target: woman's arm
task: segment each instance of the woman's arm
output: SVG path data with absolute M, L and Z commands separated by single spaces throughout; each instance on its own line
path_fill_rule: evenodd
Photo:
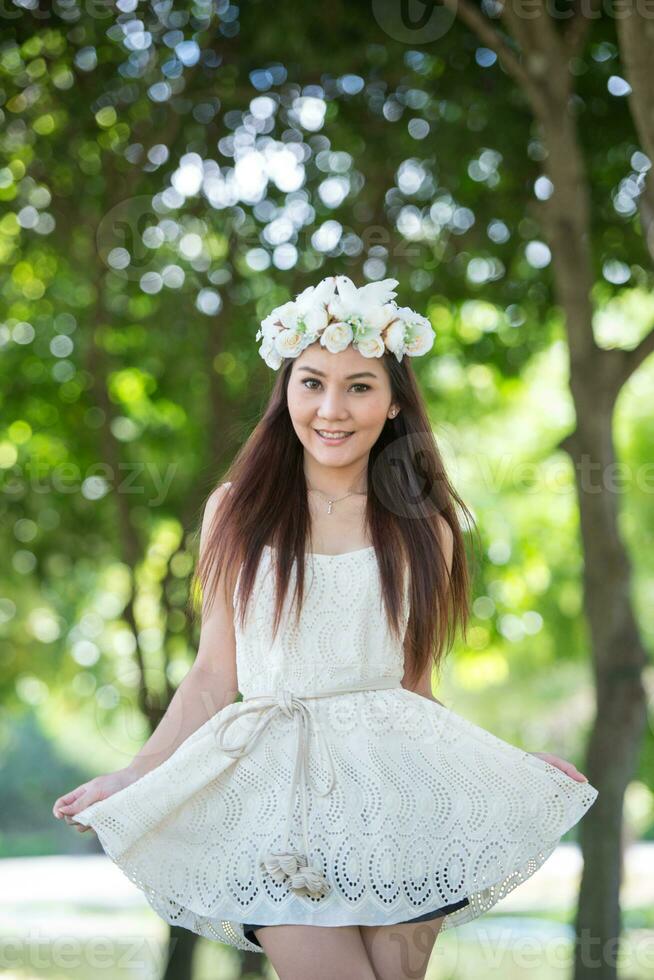
M 401 683 L 404 688 L 420 695 L 439 704 L 444 707 L 443 703 L 433 696 L 432 691 L 432 676 L 433 666 L 431 660 L 418 681 L 414 684 L 405 683 L 406 671 Z
M 217 593 L 210 611 L 203 613 L 199 646 L 195 662 L 178 687 L 165 713 L 154 732 L 126 768 L 139 777 L 158 766 L 174 753 L 184 740 L 205 723 L 217 712 L 235 700 L 238 693 L 236 663 L 236 651 L 232 605 L 225 600 L 222 576 L 218 584 Z M 217 488 L 207 501 L 203 517 L 200 539 L 200 556 L 206 546 L 210 526 L 222 498 L 227 488 L 226 484 Z
M 404 683 L 407 676 L 406 670 L 401 683 L 403 687 L 429 699 L 445 707 L 442 702 L 435 698 L 432 693 L 432 679 L 433 665 L 430 659 L 423 673 L 415 684 Z M 439 517 L 439 524 L 441 531 L 441 537 L 443 549 L 447 564 L 448 573 L 451 573 L 453 558 L 453 533 L 445 518 Z
M 53 809 L 53 816 L 75 826 L 79 832 L 86 832 L 91 828 L 76 821 L 74 816 L 96 801 L 103 800 L 134 782 L 169 758 L 185 739 L 200 727 L 221 708 L 234 701 L 237 694 L 236 657 L 232 607 L 223 594 L 223 577 L 218 582 L 216 597 L 210 612 L 203 613 L 199 648 L 195 663 L 179 686 L 166 712 L 151 736 L 129 765 L 112 773 L 97 776 L 56 800 Z M 210 526 L 228 484 L 215 490 L 207 502 L 202 525 L 200 547 L 201 555 L 206 544 Z

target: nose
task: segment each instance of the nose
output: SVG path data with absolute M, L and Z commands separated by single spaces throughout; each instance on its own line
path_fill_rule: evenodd
M 349 414 L 344 405 L 344 395 L 337 389 L 327 390 L 322 394 L 317 412 L 318 418 L 327 421 L 342 421 L 348 418 Z

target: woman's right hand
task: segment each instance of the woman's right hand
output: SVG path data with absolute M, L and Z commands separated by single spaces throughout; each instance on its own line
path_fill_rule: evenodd
M 85 832 L 91 828 L 72 819 L 74 815 L 93 803 L 106 799 L 118 791 L 140 778 L 139 774 L 126 767 L 115 772 L 96 777 L 57 799 L 53 806 L 52 812 L 56 819 L 65 819 L 68 824 L 75 826 L 78 831 Z

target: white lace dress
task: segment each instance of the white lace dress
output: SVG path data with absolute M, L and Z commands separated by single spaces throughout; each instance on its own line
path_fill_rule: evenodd
M 546 862 L 564 833 L 583 817 L 598 795 L 595 788 L 497 737 L 437 703 L 400 687 L 404 669 L 402 648 L 392 638 L 382 604 L 379 571 L 373 547 L 338 555 L 307 554 L 304 609 L 297 626 L 289 612 L 294 572 L 277 638 L 271 643 L 274 594 L 273 552 L 265 549 L 243 631 L 235 622 L 239 690 L 244 700 L 227 705 L 185 740 L 168 760 L 121 791 L 82 810 L 74 819 L 94 829 L 105 852 L 141 890 L 160 917 L 211 939 L 261 953 L 244 935 L 243 924 L 389 925 L 468 898 L 468 904 L 445 916 L 443 930 L 479 917 Z M 408 594 L 405 586 L 404 627 L 408 617 Z

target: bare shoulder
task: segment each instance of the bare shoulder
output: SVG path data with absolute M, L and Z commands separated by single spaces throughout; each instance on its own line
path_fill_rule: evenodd
M 220 508 L 222 502 L 225 498 L 232 484 L 228 482 L 220 485 L 213 490 L 207 499 L 205 505 L 202 521 L 200 540 L 200 548 L 202 551 L 214 519 Z
M 231 486 L 231 482 L 226 482 L 216 487 L 211 493 L 207 500 L 205 511 L 209 511 L 212 517 L 219 508 L 221 503 L 221 502 L 227 495 Z

